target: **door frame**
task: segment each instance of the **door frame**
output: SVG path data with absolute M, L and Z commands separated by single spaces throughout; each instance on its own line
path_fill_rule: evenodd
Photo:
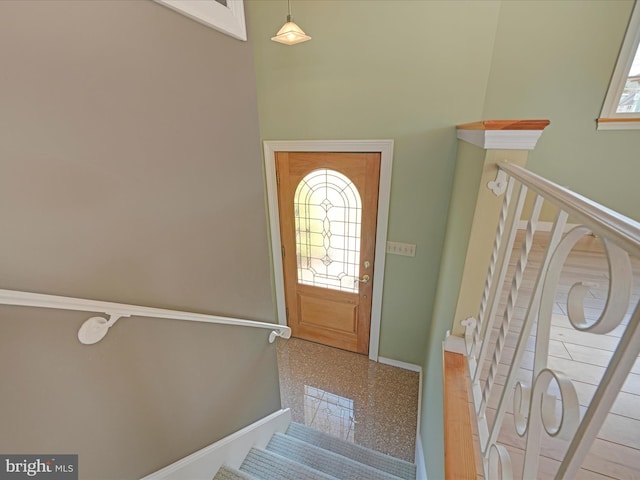
M 376 234 L 376 243 L 374 263 L 369 351 L 369 360 L 378 361 L 382 304 L 388 221 L 391 187 L 391 180 L 394 140 L 337 140 L 329 141 L 319 140 L 263 141 L 264 161 L 271 246 L 273 265 L 277 318 L 279 324 L 287 325 L 281 247 L 278 199 L 275 158 L 275 152 L 345 152 L 380 153 L 381 157 Z

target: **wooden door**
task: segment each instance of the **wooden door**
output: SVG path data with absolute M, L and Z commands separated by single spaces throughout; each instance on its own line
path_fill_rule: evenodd
M 380 153 L 340 153 L 276 152 L 276 164 L 287 320 L 293 336 L 368 355 L 373 280 L 380 159 Z

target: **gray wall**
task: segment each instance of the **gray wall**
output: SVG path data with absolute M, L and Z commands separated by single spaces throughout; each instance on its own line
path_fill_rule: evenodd
M 255 84 L 251 46 L 205 27 L 151 1 L 25 2 L 1 1 L 0 16 L 0 288 L 40 292 L 273 321 L 273 314 Z M 280 406 L 274 346 L 266 342 L 267 332 L 162 320 L 122 319 L 101 344 L 90 347 L 78 345 L 76 330 L 89 315 L 13 307 L 0 308 L 0 378 L 4 379 L 0 401 L 0 451 L 30 453 L 80 453 L 81 478 L 130 478 L 150 472 L 273 411 Z M 241 376 L 242 386 L 230 380 L 233 374 Z
M 79 345 L 76 335 L 77 329 L 88 316 L 82 313 L 12 307 L 0 308 L 0 376 L 2 383 L 0 406 L 0 452 L 22 454 L 78 454 L 80 478 L 90 480 L 132 479 L 141 477 L 167 465 L 277 410 L 280 405 L 275 347 L 267 342 L 268 331 L 179 321 L 133 318 L 119 320 L 102 342 L 92 346 Z
M 0 216 L 1 222 L 0 287 L 233 315 L 258 320 L 273 320 L 255 80 L 250 45 L 203 26 L 152 1 L 112 2 L 5 2 L 0 3 L 0 105 Z

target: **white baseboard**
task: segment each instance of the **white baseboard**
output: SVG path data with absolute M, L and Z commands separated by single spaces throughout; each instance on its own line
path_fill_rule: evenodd
M 416 435 L 416 452 L 415 461 L 416 465 L 421 457 L 423 464 L 424 462 L 424 453 L 421 445 L 419 450 L 417 441 L 420 440 L 420 445 L 421 443 L 421 437 L 420 433 L 421 425 L 422 407 L 423 391 L 424 386 L 423 381 L 423 374 L 422 369 L 419 373 L 419 379 L 418 402 L 417 414 Z
M 466 355 L 466 349 L 465 338 L 452 335 L 447 330 L 447 335 L 443 343 L 443 349 L 444 351 Z
M 384 364 L 420 373 L 422 372 L 422 367 L 418 365 L 400 361 L 380 356 L 378 358 L 378 362 Z
M 274 413 L 174 463 L 145 477 L 140 480 L 182 480 L 186 479 L 195 480 L 199 479 L 208 480 L 212 479 L 223 464 L 234 468 L 238 468 L 252 447 L 265 448 L 274 433 L 279 432 L 285 432 L 291 422 L 291 413 L 288 408 Z
M 421 437 L 419 433 L 416 438 L 416 448 L 415 459 L 416 467 L 416 480 L 427 480 L 426 465 Z

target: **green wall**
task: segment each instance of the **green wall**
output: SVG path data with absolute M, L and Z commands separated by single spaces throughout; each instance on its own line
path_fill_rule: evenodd
M 451 329 L 461 282 L 473 220 L 477 195 L 486 153 L 484 149 L 461 141 L 458 147 L 458 160 L 456 165 L 449 209 L 451 213 L 447 222 L 444 247 L 442 253 L 438 283 L 432 315 L 431 327 L 423 367 L 424 383 L 420 431 L 423 443 L 425 459 L 430 478 L 444 478 L 444 447 L 443 396 L 442 381 L 443 359 L 441 342 L 445 339 L 447 329 Z
M 388 256 L 384 291 L 380 355 L 423 365 L 425 372 L 421 434 L 430 479 L 443 479 L 441 345 L 444 333 L 451 325 L 459 280 L 456 276 L 467 245 L 469 206 L 468 171 L 463 165 L 456 166 L 455 124 L 484 119 L 519 118 L 546 118 L 552 120 L 527 164 L 532 170 L 635 218 L 639 219 L 640 190 L 634 185 L 640 173 L 637 156 L 640 146 L 640 132 L 595 131 L 595 127 L 632 6 L 632 1 L 506 1 L 502 2 L 372 1 L 294 1 L 294 19 L 314 40 L 291 48 L 269 41 L 284 21 L 287 1 L 248 0 L 249 33 L 254 45 L 261 135 L 263 139 L 393 138 L 396 142 L 388 239 L 417 243 L 416 258 Z
M 357 139 L 390 138 L 395 140 L 394 160 L 388 238 L 392 240 L 415 243 L 417 247 L 416 257 L 387 256 L 379 355 L 416 364 L 423 364 L 440 260 L 457 144 L 454 125 L 481 117 L 498 10 L 498 2 L 334 1 L 292 2 L 294 19 L 314 40 L 291 47 L 269 41 L 285 20 L 287 1 L 248 1 L 249 34 L 254 45 L 261 135 L 263 139 Z
M 546 118 L 551 120 L 535 150 L 531 153 L 528 168 L 554 181 L 635 219 L 640 221 L 640 191 L 637 187 L 640 170 L 638 155 L 640 151 L 640 131 L 596 131 L 596 120 L 599 116 L 633 4 L 632 0 L 608 1 L 505 1 L 500 10 L 500 16 L 483 114 L 483 118 Z
M 633 2 L 599 2 L 502 2 L 486 97 L 483 119 L 517 118 L 546 118 L 551 120 L 536 148 L 529 156 L 528 168 L 637 219 L 640 215 L 640 192 L 634 187 L 640 171 L 637 155 L 640 144 L 640 131 L 596 132 L 595 127 Z M 441 360 L 441 342 L 445 331 L 451 326 L 460 282 L 460 258 L 464 258 L 468 242 L 459 239 L 469 225 L 469 199 L 472 192 L 459 159 L 453 186 L 447 229 L 425 366 L 425 383 L 421 432 L 426 445 L 425 452 L 430 478 L 443 478 L 443 449 L 436 440 L 442 437 L 442 423 L 438 421 L 442 414 Z M 473 148 L 461 142 L 460 153 Z M 612 171 L 612 167 L 621 171 L 620 176 Z M 469 155 L 458 158 L 468 162 Z

